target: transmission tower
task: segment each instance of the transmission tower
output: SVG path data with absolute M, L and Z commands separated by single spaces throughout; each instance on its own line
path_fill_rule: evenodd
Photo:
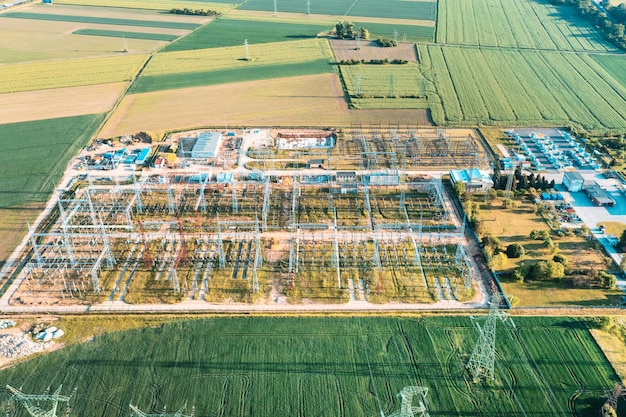
M 618 416 L 617 411 L 618 401 L 620 397 L 626 396 L 626 389 L 622 383 L 617 383 L 614 388 L 613 391 L 609 392 L 609 396 L 607 402 L 602 406 L 601 413 L 602 417 L 607 417 Z
M 195 407 L 192 407 L 191 414 L 184 414 L 187 405 L 185 404 L 177 411 L 174 413 L 166 413 L 166 409 L 165 406 L 161 413 L 155 413 L 151 414 L 149 413 L 145 413 L 135 406 L 128 404 L 131 410 L 130 417 L 193 417 L 195 413 Z
M 392 73 L 389 78 L 389 86 L 388 97 L 394 97 L 394 76 Z
M 412 386 L 408 386 L 403 388 L 398 395 L 402 400 L 401 406 L 400 410 L 394 412 L 386 417 L 429 417 L 429 414 L 427 410 L 427 404 L 426 397 L 428 393 L 428 387 Z M 417 397 L 417 405 L 413 405 L 413 401 L 414 397 Z
M 143 249 L 143 258 L 144 266 L 147 270 L 148 269 L 152 267 L 152 258 L 150 254 L 149 249 L 148 241 L 145 234 L 145 230 L 141 221 L 139 221 L 139 227 L 142 241 Z
M 355 79 L 355 93 L 357 96 L 361 94 L 361 76 L 360 74 L 356 74 Z
M 244 59 L 245 61 L 249 61 L 250 60 L 249 55 L 249 47 L 248 40 L 246 39 L 244 39 L 244 53 L 245 51 Z
M 57 410 L 59 402 L 66 402 L 66 415 L 68 415 L 70 411 L 69 402 L 72 396 L 60 395 L 61 385 L 53 394 L 31 395 L 22 393 L 21 390 L 14 388 L 6 384 L 6 388 L 13 394 L 9 400 L 12 401 L 23 404 L 30 416 L 35 417 L 57 417 Z M 46 411 L 39 406 L 42 401 L 52 402 L 52 408 Z M 72 395 L 77 390 L 75 389 Z
M 274 10 L 274 16 L 275 18 L 278 14 L 277 7 L 277 0 L 273 0 Z
M 310 0 L 307 0 L 307 15 L 311 14 L 310 13 L 310 7 L 311 3 Z
M 355 38 L 356 42 L 356 50 L 360 50 L 361 46 L 360 45 L 361 35 L 360 31 L 356 34 Z
M 395 44 L 397 44 L 398 36 L 399 36 L 399 32 L 396 30 L 394 30 L 393 35 L 393 40 Z
M 482 329 L 479 324 L 475 322 L 480 335 L 469 361 L 467 367 L 475 383 L 480 381 L 482 378 L 494 380 L 495 375 L 494 371 L 495 357 L 496 324 L 498 319 L 505 321 L 509 316 L 504 312 L 499 311 L 500 297 L 497 292 L 491 299 L 489 314 Z

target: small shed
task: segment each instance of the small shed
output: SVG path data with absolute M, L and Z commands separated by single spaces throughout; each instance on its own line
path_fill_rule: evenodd
M 578 192 L 583 190 L 584 179 L 580 173 L 573 171 L 569 172 L 565 172 L 563 179 L 563 184 L 567 190 L 567 191 L 572 192 Z
M 312 169 L 325 169 L 325 159 L 312 159 L 308 161 L 307 168 Z
M 339 182 L 345 182 L 343 183 L 350 182 L 356 182 L 357 178 L 356 173 L 355 171 L 338 171 L 336 174 L 336 181 Z

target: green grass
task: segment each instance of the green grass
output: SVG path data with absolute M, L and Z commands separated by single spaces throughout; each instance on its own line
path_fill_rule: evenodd
M 170 41 L 176 40 L 180 36 L 165 34 L 137 32 L 131 32 L 107 30 L 89 29 L 80 29 L 73 32 L 73 34 L 94 36 L 111 37 L 121 38 L 138 39 L 147 40 Z
M 582 51 L 617 51 L 614 47 L 604 40 L 596 29 L 578 15 L 572 7 L 554 6 L 545 0 L 505 0 L 494 3 L 488 0 L 439 0 L 439 7 L 436 39 L 438 43 L 508 47 L 528 49 Z
M 344 16 L 348 18 L 359 16 L 366 17 L 391 18 L 423 20 L 434 20 L 436 11 L 436 2 L 405 1 L 403 0 L 387 0 L 382 8 L 379 0 L 361 0 L 357 1 L 349 0 L 331 1 L 333 0 L 319 0 L 311 3 L 310 9 L 312 14 L 318 14 Z M 247 10 L 274 11 L 274 4 L 273 0 L 249 0 L 238 7 L 243 10 Z M 299 13 L 306 13 L 307 9 L 306 2 L 293 1 L 289 2 L 279 2 L 277 3 L 278 15 L 282 12 Z
M 464 366 L 478 336 L 475 326 L 468 317 L 406 318 L 286 318 L 250 317 L 246 318 L 219 318 L 172 322 L 159 327 L 113 333 L 39 357 L 0 372 L 0 384 L 21 387 L 25 393 L 40 393 L 63 384 L 62 394 L 68 394 L 77 386 L 77 395 L 72 401 L 72 413 L 80 416 L 121 417 L 129 414 L 128 403 L 136 405 L 145 412 L 158 413 L 166 406 L 169 413 L 187 404 L 187 413 L 194 407 L 196 416 L 251 416 L 365 416 L 388 415 L 400 408 L 399 392 L 404 386 L 419 385 L 428 387 L 428 409 L 432 416 L 594 415 L 606 399 L 603 393 L 619 380 L 582 320 L 563 318 L 515 318 L 518 331 L 498 321 L 496 370 L 495 381 L 472 383 Z M 15 404 L 9 412 L 10 417 L 26 416 L 23 406 Z M 0 403 L 3 409 L 8 396 L 4 394 Z
M 325 73 L 333 71 L 334 67 L 325 58 L 320 60 L 291 64 L 282 64 L 245 67 L 231 70 L 227 69 L 180 74 L 172 74 L 141 77 L 133 86 L 131 93 L 141 93 L 164 90 L 231 83 L 277 78 L 292 77 Z
M 50 194 L 55 188 L 66 168 L 67 164 L 80 148 L 85 145 L 103 118 L 103 115 L 87 115 L 29 122 L 0 125 L 0 189 L 0 207 L 9 207 L 36 201 L 46 201 Z
M 57 14 L 34 13 L 26 12 L 10 12 L 0 15 L 0 17 L 54 21 L 86 23 L 112 25 L 147 27 L 151 27 L 192 30 L 198 28 L 201 24 L 167 21 L 157 21 L 130 19 L 111 18 L 91 16 L 63 15 Z
M 244 39 L 248 40 L 249 44 L 255 44 L 277 42 L 307 38 L 314 38 L 319 33 L 329 30 L 329 26 L 317 24 L 305 24 L 279 23 L 267 21 L 238 20 L 222 18 L 218 19 L 163 49 L 166 52 L 243 45 Z
M 626 127 L 626 116 L 619 111 L 626 99 L 626 88 L 605 71 L 589 56 L 554 52 L 525 51 L 465 48 L 430 45 L 426 47 L 419 47 L 424 76 L 429 80 L 427 95 L 433 109 L 433 118 L 437 124 L 536 125 L 565 125 L 575 123 L 593 131 L 620 131 Z

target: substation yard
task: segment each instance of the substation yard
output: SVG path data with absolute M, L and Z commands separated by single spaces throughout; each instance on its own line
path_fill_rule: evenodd
M 466 252 L 463 228 L 438 178 L 380 186 L 354 182 L 351 177 L 338 182 L 335 176 L 297 176 L 235 175 L 230 183 L 216 183 L 217 177 L 206 172 L 176 172 L 169 170 L 147 176 L 92 178 L 77 182 L 72 190 L 59 199 L 46 227 L 29 238 L 29 258 L 16 280 L 22 284 L 10 297 L 10 304 L 24 306 L 95 304 L 108 301 L 131 303 L 173 303 L 190 300 L 224 303 L 311 302 L 333 304 L 351 301 L 421 303 L 432 303 L 440 300 L 467 301 L 477 294 L 476 269 Z

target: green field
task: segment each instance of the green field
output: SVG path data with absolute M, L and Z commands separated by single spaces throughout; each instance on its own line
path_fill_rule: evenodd
M 180 74 L 171 74 L 141 77 L 133 86 L 131 90 L 132 94 L 174 89 L 251 81 L 269 79 L 301 76 L 306 75 L 320 74 L 334 71 L 334 67 L 325 58 L 320 60 L 289 64 L 262 65 L 238 68 Z
M 210 1 L 200 0 L 135 0 L 131 1 L 123 0 L 55 0 L 55 3 L 62 4 L 81 5 L 85 5 L 103 7 L 114 7 L 140 9 L 161 10 L 169 10 L 173 8 L 188 8 L 195 9 L 199 8 L 215 10 L 225 12 L 231 9 L 233 4 L 239 3 L 237 1 L 227 0 L 214 0 Z
M 250 45 L 248 49 L 248 60 L 244 60 L 245 50 L 243 45 L 228 47 L 162 53 L 158 54 L 151 60 L 142 73 L 142 76 L 153 76 L 158 75 L 191 73 L 196 72 L 244 68 L 282 64 L 291 64 L 321 60 L 330 61 L 333 56 L 328 40 L 315 38 L 285 42 Z
M 439 124 L 455 124 L 564 125 L 576 123 L 588 129 L 600 131 L 611 130 L 623 130 L 626 125 L 626 116 L 620 111 L 626 98 L 626 88 L 604 70 L 588 55 L 548 52 L 464 48 L 430 45 L 419 47 L 424 76 L 432 83 L 427 86 L 427 94 L 435 122 Z
M 508 47 L 530 49 L 580 51 L 618 51 L 601 37 L 598 31 L 585 20 L 575 14 L 573 8 L 553 6 L 545 0 L 505 0 L 498 2 L 492 2 L 488 0 L 439 0 L 439 7 L 436 38 L 438 43 Z
M 73 32 L 73 34 L 94 36 L 113 37 L 119 38 L 140 39 L 148 40 L 171 41 L 175 40 L 180 37 L 176 35 L 163 34 L 155 33 L 133 32 L 121 31 L 105 30 L 91 29 L 80 29 Z
M 385 38 L 392 39 L 394 35 L 394 31 L 398 31 L 398 41 L 419 42 L 433 42 L 435 33 L 435 26 L 405 25 L 382 23 L 378 23 L 354 21 L 355 27 L 364 27 L 370 32 L 370 39 Z
M 86 144 L 103 118 L 103 115 L 88 115 L 48 120 L 0 125 L 0 179 L 0 207 L 10 207 L 36 201 L 46 201 L 57 185 L 70 160 L 82 146 Z
M 75 22 L 82 23 L 128 26 L 151 27 L 192 30 L 202 26 L 199 24 L 170 21 L 156 21 L 132 19 L 108 18 L 104 17 L 88 16 L 69 15 L 21 12 L 10 12 L 0 15 L 0 17 L 11 18 L 29 19 L 49 21 Z
M 398 393 L 404 386 L 428 386 L 428 408 L 431 416 L 594 416 L 605 401 L 605 390 L 611 389 L 618 378 L 581 319 L 557 318 L 515 318 L 517 329 L 498 323 L 495 380 L 474 384 L 464 368 L 478 335 L 474 324 L 466 317 L 408 318 L 251 318 L 218 318 L 171 322 L 160 327 L 113 333 L 39 357 L 0 372 L 0 384 L 21 387 L 25 393 L 40 393 L 63 384 L 62 394 L 69 394 L 76 386 L 76 396 L 72 403 L 72 416 L 120 417 L 129 415 L 129 402 L 146 412 L 160 413 L 165 406 L 170 414 L 186 404 L 188 414 L 193 406 L 197 416 L 386 416 L 400 408 Z M 7 417 L 22 417 L 27 415 L 22 406 L 14 404 L 7 412 Z M 3 394 L 0 404 L 4 410 L 8 394 Z
M 612 77 L 617 80 L 620 84 L 626 88 L 626 71 L 623 70 L 626 66 L 626 55 L 617 56 L 615 55 L 592 55 L 591 58 L 598 64 Z
M 344 16 L 352 17 L 357 16 L 367 17 L 388 18 L 413 19 L 418 20 L 434 20 L 436 15 L 436 2 L 428 1 L 424 2 L 416 1 L 392 0 L 387 0 L 384 7 L 381 7 L 381 3 L 376 0 L 358 0 L 360 1 L 347 0 L 333 1 L 329 0 L 311 1 L 310 10 L 312 14 L 318 14 Z M 307 13 L 307 3 L 294 1 L 288 2 L 282 1 L 278 1 L 277 6 L 278 13 L 282 12 L 293 13 Z M 238 7 L 243 10 L 247 10 L 274 11 L 274 4 L 273 0 L 249 0 Z
M 164 52 L 211 48 L 242 45 L 245 38 L 251 44 L 278 42 L 306 38 L 314 38 L 318 33 L 330 30 L 329 26 L 317 24 L 306 24 L 280 23 L 268 21 L 238 20 L 224 18 L 218 19 L 163 49 Z
M 86 85 L 101 84 L 130 81 L 145 61 L 147 56 L 140 54 L 133 55 L 126 54 L 106 57 L 30 63 L 23 63 L 0 66 L 0 93 L 40 90 L 54 88 L 72 87 Z
M 413 108 L 422 109 L 428 107 L 422 89 L 422 82 L 423 78 L 418 64 L 405 64 L 403 65 L 340 65 L 340 71 L 346 87 L 351 98 L 351 103 L 354 108 L 366 109 L 371 108 Z

